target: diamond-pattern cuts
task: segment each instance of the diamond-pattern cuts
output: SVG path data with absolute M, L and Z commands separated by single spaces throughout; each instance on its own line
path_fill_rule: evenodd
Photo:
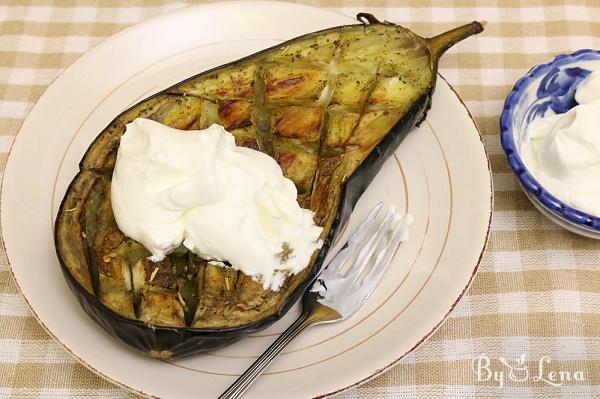
M 235 129 L 247 127 L 252 125 L 251 117 L 253 110 L 252 104 L 246 100 L 237 100 L 222 100 L 218 101 L 218 115 L 219 123 L 228 131 Z
M 309 68 L 295 68 L 284 66 L 273 66 L 268 69 L 266 76 L 265 96 L 267 103 L 280 104 L 292 104 L 305 105 L 316 104 L 320 98 L 328 82 L 328 74 L 326 70 L 321 70 Z
M 281 167 L 284 175 L 293 181 L 297 188 L 299 194 L 310 193 L 318 161 L 318 155 L 294 146 L 293 144 L 287 143 L 280 140 L 275 140 L 275 158 Z
M 268 57 L 268 61 L 273 61 L 278 63 L 298 65 L 302 64 L 317 65 L 322 65 L 327 64 L 334 58 L 337 46 L 340 40 L 340 31 L 335 31 L 322 34 L 317 34 L 307 35 L 304 42 L 299 42 L 291 43 L 281 49 L 278 50 Z
M 317 107 L 313 108 L 297 106 L 281 107 L 273 111 L 272 118 L 272 124 L 275 135 L 303 141 L 313 142 L 319 140 L 324 111 L 324 107 Z
M 370 73 L 364 73 L 357 72 L 353 73 L 341 73 L 336 76 L 333 87 L 333 91 L 331 101 L 331 105 L 342 105 L 360 108 L 364 104 L 374 80 L 374 75 Z
M 177 86 L 172 92 L 196 96 L 211 100 L 224 99 L 245 99 L 252 100 L 254 96 L 254 92 L 256 68 L 256 64 L 246 64 L 242 66 L 231 66 L 207 75 L 199 76 Z

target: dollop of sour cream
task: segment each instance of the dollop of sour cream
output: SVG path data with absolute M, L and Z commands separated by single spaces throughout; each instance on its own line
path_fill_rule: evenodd
M 564 114 L 554 114 L 550 109 L 542 118 L 534 119 L 528 128 L 527 137 L 521 147 L 521 157 L 527 168 L 544 188 L 562 201 L 582 211 L 595 215 L 600 217 L 600 71 L 594 71 L 580 83 L 576 91 L 575 100 L 579 104 Z
M 121 139 L 111 185 L 111 200 L 116 222 L 123 233 L 144 245 L 152 254 L 151 260 L 158 261 L 182 245 L 204 259 L 225 262 L 260 281 L 266 289 L 279 290 L 287 275 L 298 273 L 308 265 L 313 254 L 323 244 L 319 237 L 323 229 L 315 225 L 312 212 L 301 208 L 296 200 L 297 192 L 293 182 L 283 176 L 280 166 L 270 156 L 255 150 L 236 146 L 233 136 L 218 124 L 201 131 L 181 131 L 147 119 L 138 118 L 128 125 Z

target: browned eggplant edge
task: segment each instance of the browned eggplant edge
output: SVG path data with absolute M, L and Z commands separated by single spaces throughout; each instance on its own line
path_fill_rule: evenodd
M 430 105 L 430 100 L 435 84 L 436 71 L 434 69 L 432 87 L 424 93 L 376 146 L 369 155 L 347 180 L 342 189 L 340 203 L 331 229 L 307 277 L 286 299 L 276 313 L 246 325 L 238 327 L 218 329 L 202 329 L 190 327 L 170 327 L 152 326 L 117 314 L 100 302 L 98 298 L 87 291 L 76 281 L 63 260 L 58 247 L 58 228 L 66 197 L 61 202 L 54 228 L 55 248 L 63 274 L 70 288 L 86 313 L 110 334 L 130 346 L 156 357 L 167 358 L 181 357 L 218 348 L 231 343 L 249 334 L 263 330 L 283 316 L 300 297 L 315 278 L 321 268 L 330 247 L 347 222 L 357 202 L 370 183 L 410 130 L 419 122 L 423 120 Z M 191 77 L 145 99 L 144 101 L 164 93 L 174 87 L 220 68 L 232 65 L 284 45 L 285 42 L 224 65 L 219 66 Z M 80 161 L 80 170 L 66 189 L 68 193 L 84 168 Z M 81 159 L 83 160 L 101 135 L 98 135 Z M 339 26 L 310 33 L 317 34 L 343 27 Z M 134 105 L 121 113 L 117 118 L 134 107 Z

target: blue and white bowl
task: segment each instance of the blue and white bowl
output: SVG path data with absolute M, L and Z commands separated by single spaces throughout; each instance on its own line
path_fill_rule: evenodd
M 522 144 L 527 138 L 527 127 L 533 120 L 542 116 L 550 109 L 557 113 L 564 113 L 576 105 L 574 97 L 578 85 L 594 70 L 600 70 L 600 51 L 585 49 L 572 54 L 556 56 L 551 62 L 535 66 L 517 82 L 506 99 L 500 121 L 501 143 L 511 167 L 518 179 L 525 193 L 534 205 L 548 218 L 566 229 L 584 236 L 600 239 L 600 215 L 592 215 L 576 209 L 560 200 L 547 191 L 529 172 L 522 161 L 520 152 Z

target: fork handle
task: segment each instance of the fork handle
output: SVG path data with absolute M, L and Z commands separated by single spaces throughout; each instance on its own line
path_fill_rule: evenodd
M 277 339 L 224 393 L 219 396 L 219 399 L 233 399 L 240 398 L 253 383 L 272 362 L 289 342 L 290 342 L 305 329 L 320 321 L 312 317 L 313 311 L 309 311 L 303 311 L 300 317 L 277 338 Z

